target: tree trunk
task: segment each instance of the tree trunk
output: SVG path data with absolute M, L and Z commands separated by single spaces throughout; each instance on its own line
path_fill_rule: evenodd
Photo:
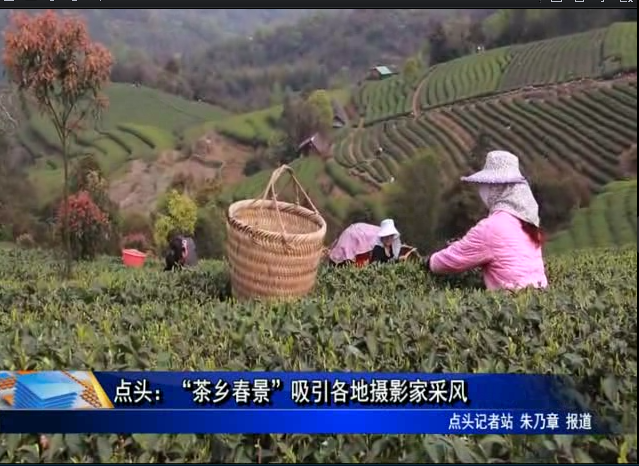
M 63 239 L 65 250 L 65 259 L 64 276 L 67 280 L 71 278 L 72 270 L 72 255 L 71 246 L 70 223 L 70 215 L 68 201 L 69 194 L 68 165 L 68 156 L 67 137 L 65 133 L 62 138 L 63 174 L 63 203 L 64 207 L 63 230 Z

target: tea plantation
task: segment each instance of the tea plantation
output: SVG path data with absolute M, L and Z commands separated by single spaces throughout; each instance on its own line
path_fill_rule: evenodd
M 595 198 L 587 208 L 581 209 L 575 213 L 568 228 L 554 236 L 547 246 L 546 253 L 554 254 L 581 249 L 586 249 L 594 247 L 604 247 L 636 244 L 637 239 L 637 179 L 633 180 L 618 181 L 606 186 L 605 190 Z
M 116 258 L 76 266 L 76 280 L 61 285 L 54 258 L 42 252 L 13 249 L 3 250 L 0 270 L 0 364 L 4 369 L 217 370 L 314 370 L 547 373 L 567 373 L 583 377 L 582 392 L 599 413 L 636 429 L 637 323 L 637 249 L 582 252 L 548 259 L 550 290 L 515 293 L 489 293 L 476 288 L 481 283 L 476 275 L 443 278 L 430 276 L 408 264 L 383 268 L 322 270 L 315 295 L 289 304 L 238 304 L 228 298 L 226 269 L 222 263 L 202 263 L 197 269 L 174 274 L 162 273 L 157 263 L 140 270 L 125 270 Z M 636 462 L 636 435 L 623 437 L 429 436 L 291 436 L 48 435 L 46 449 L 35 435 L 0 435 L 0 462 L 251 462 L 274 463 L 397 462 L 401 463 L 502 462 Z
M 564 93 L 550 92 L 509 97 L 498 97 L 479 102 L 444 107 L 427 112 L 416 118 L 404 117 L 375 124 L 362 130 L 351 131 L 350 136 L 341 140 L 335 147 L 335 160 L 348 172 L 377 185 L 387 183 L 396 177 L 401 167 L 419 148 L 430 147 L 440 155 L 444 175 L 452 180 L 469 168 L 468 155 L 481 136 L 487 136 L 496 145 L 519 155 L 524 168 L 539 160 L 546 160 L 560 171 L 569 168 L 580 172 L 594 191 L 619 177 L 619 156 L 637 142 L 637 82 L 634 78 L 599 87 L 579 89 Z M 355 185 L 348 192 L 355 192 Z M 334 176 L 335 184 L 340 180 Z
M 106 89 L 109 105 L 96 129 L 90 127 L 74 143 L 71 149 L 74 154 L 93 154 L 107 174 L 111 175 L 126 166 L 129 161 L 138 158 L 147 159 L 156 157 L 160 151 L 173 148 L 177 143 L 178 135 L 189 128 L 208 122 L 217 121 L 226 116 L 227 112 L 217 107 L 203 103 L 188 100 L 150 88 L 118 83 L 113 83 Z M 36 165 L 29 172 L 38 192 L 38 196 L 46 200 L 59 191 L 62 177 L 62 164 L 60 144 L 53 126 L 49 120 L 38 113 L 35 109 L 31 109 L 28 120 L 20 129 L 17 135 L 20 143 L 29 153 Z
M 406 85 L 400 76 L 380 82 L 366 83 L 353 98 L 367 125 L 405 115 L 414 110 L 425 110 L 474 98 L 500 94 L 531 86 L 541 86 L 581 79 L 608 79 L 617 74 L 637 70 L 637 24 L 628 22 L 613 24 L 609 27 L 561 37 L 495 49 L 463 57 L 428 68 L 418 85 Z

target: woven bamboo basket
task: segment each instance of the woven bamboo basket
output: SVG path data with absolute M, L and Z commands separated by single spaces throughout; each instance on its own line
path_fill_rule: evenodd
M 234 296 L 238 299 L 269 298 L 292 298 L 307 295 L 313 288 L 316 281 L 318 268 L 323 255 L 323 244 L 326 233 L 326 223 L 289 166 L 284 165 L 274 171 L 261 199 L 246 200 L 233 203 L 228 210 L 227 221 L 227 243 L 226 252 L 230 267 L 231 284 Z M 296 204 L 278 201 L 275 186 L 278 180 L 285 173 L 289 173 L 299 200 Z M 311 209 L 300 206 L 299 193 L 303 195 Z

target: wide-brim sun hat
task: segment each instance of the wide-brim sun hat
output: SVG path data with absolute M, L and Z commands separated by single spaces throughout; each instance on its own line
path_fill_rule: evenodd
M 393 219 L 388 219 L 383 221 L 382 221 L 380 225 L 380 229 L 378 233 L 378 237 L 382 238 L 386 237 L 395 236 L 399 236 L 399 232 L 396 228 Z
M 507 151 L 490 151 L 487 155 L 485 164 L 483 169 L 469 176 L 462 177 L 461 180 L 465 182 L 484 184 L 508 184 L 527 183 L 526 179 L 522 174 L 519 167 L 519 160 L 517 156 Z

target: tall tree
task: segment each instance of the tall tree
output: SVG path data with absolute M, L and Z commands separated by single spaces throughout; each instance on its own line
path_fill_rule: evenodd
M 396 222 L 406 241 L 415 246 L 423 253 L 427 253 L 436 247 L 439 239 L 437 234 L 442 200 L 442 186 L 439 160 L 432 152 L 426 151 L 416 155 L 414 159 L 401 170 L 387 197 L 388 213 Z
M 312 107 L 317 117 L 318 125 L 317 131 L 321 132 L 328 131 L 331 127 L 334 115 L 331 98 L 327 91 L 320 89 L 312 92 L 307 99 L 308 104 Z
M 282 139 L 277 141 L 273 148 L 279 163 L 289 163 L 297 157 L 298 146 L 303 140 L 312 136 L 316 133 L 326 132 L 332 120 L 332 110 L 329 99 L 320 93 L 314 95 L 313 99 L 305 99 L 301 97 L 295 97 L 287 96 L 284 101 L 280 124 L 283 135 Z
M 402 72 L 402 76 L 406 84 L 411 85 L 415 84 L 419 78 L 420 73 L 421 69 L 421 64 L 418 56 L 412 56 L 405 61 L 404 66 Z
M 85 23 L 77 18 L 59 16 L 53 11 L 49 10 L 41 14 L 32 16 L 19 12 L 13 15 L 9 26 L 4 33 L 5 45 L 3 61 L 10 79 L 18 88 L 34 100 L 41 113 L 49 117 L 59 139 L 62 153 L 64 177 L 63 188 L 63 202 L 67 202 L 69 191 L 69 148 L 72 136 L 82 129 L 84 122 L 91 117 L 96 118 L 108 102 L 99 92 L 108 81 L 113 61 L 112 55 L 103 45 L 91 41 Z M 68 278 L 71 274 L 72 256 L 68 224 L 69 219 L 65 215 L 63 233 L 66 252 L 65 274 Z

